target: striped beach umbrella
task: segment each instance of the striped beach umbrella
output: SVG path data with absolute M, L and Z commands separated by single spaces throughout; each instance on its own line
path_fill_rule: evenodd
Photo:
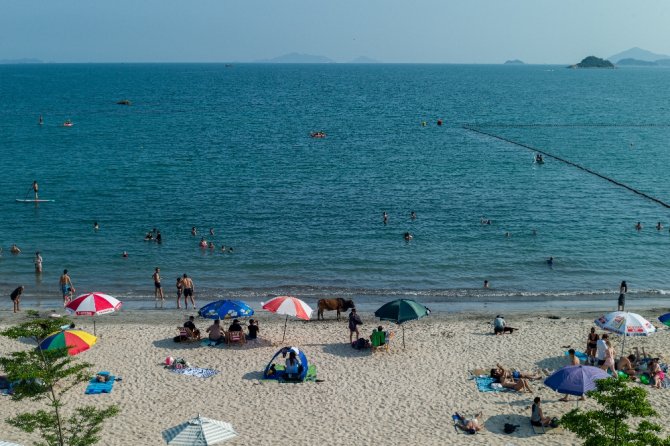
M 93 335 L 81 330 L 65 330 L 63 331 L 53 333 L 39 343 L 38 348 L 42 350 L 51 350 L 68 347 L 68 354 L 72 356 L 88 349 L 97 342 L 97 338 Z
M 163 438 L 168 445 L 177 446 L 206 446 L 220 443 L 234 438 L 237 434 L 230 423 L 219 421 L 199 416 L 166 430 L 162 432 Z
M 303 301 L 295 297 L 289 296 L 278 296 L 265 303 L 262 303 L 262 308 L 268 311 L 286 316 L 284 330 L 284 334 L 282 339 L 282 343 L 284 342 L 288 317 L 291 316 L 304 320 L 309 320 L 313 311 L 312 308 Z
M 78 296 L 66 305 L 66 311 L 71 314 L 89 316 L 94 316 L 111 313 L 116 311 L 122 306 L 122 302 L 111 296 L 100 292 L 93 292 Z M 94 330 L 94 335 L 96 332 L 95 323 L 95 319 L 93 320 Z

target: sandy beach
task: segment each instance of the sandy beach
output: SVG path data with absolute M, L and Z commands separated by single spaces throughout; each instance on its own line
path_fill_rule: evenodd
M 334 313 L 327 314 L 327 321 L 289 321 L 286 344 L 300 347 L 317 369 L 319 382 L 290 384 L 259 380 L 263 369 L 279 347 L 285 318 L 259 311 L 261 339 L 242 346 L 209 347 L 199 344 L 175 344 L 171 338 L 190 312 L 171 310 L 125 311 L 97 318 L 98 344 L 76 358 L 93 364 L 92 372 L 107 370 L 122 378 L 110 394 L 84 395 L 85 384 L 73 388 L 66 397 L 68 409 L 80 404 L 119 404 L 121 414 L 104 425 L 102 445 L 164 445 L 160 432 L 197 414 L 231 423 L 240 436 L 225 444 L 258 446 L 285 443 L 297 445 L 448 445 L 556 445 L 579 444 L 571 433 L 558 430 L 535 436 L 528 422 L 533 396 L 541 395 L 546 416 L 559 416 L 574 407 L 576 402 L 560 403 L 558 395 L 538 381 L 532 382 L 533 393 L 480 393 L 468 375 L 471 369 L 492 367 L 496 362 L 522 370 L 553 369 L 566 364 L 563 345 L 582 350 L 595 313 L 560 314 L 560 319 L 549 319 L 550 312 L 504 314 L 509 325 L 519 328 L 513 335 L 495 336 L 491 334 L 490 314 L 436 314 L 405 325 L 406 348 L 402 348 L 402 336 L 397 326 L 383 325 L 397 332 L 389 352 L 356 351 L 349 346 L 346 318 L 337 323 Z M 172 373 L 161 365 L 167 356 L 183 357 L 194 366 L 219 370 L 217 375 L 204 379 Z M 483 411 L 485 429 L 474 436 L 455 432 L 451 416 L 456 411 L 468 416 Z M 627 347 L 639 346 L 662 357 L 668 357 L 666 327 L 649 338 L 627 338 Z M 39 405 L 31 402 L 11 402 L 7 396 L 0 408 L 0 419 Z M 670 412 L 667 391 L 648 388 L 653 407 L 662 415 Z M 38 439 L 5 425 L 2 438 L 27 445 Z M 0 337 L 0 354 L 29 346 Z M 362 312 L 363 332 L 367 336 L 378 323 L 371 313 Z M 19 316 L 2 312 L 1 328 L 28 319 L 25 313 Z M 92 320 L 80 317 L 74 320 L 80 328 L 92 331 Z M 503 433 L 505 422 L 521 425 L 511 436 Z M 641 313 L 651 321 L 663 311 L 648 310 Z M 207 327 L 211 321 L 199 319 L 195 323 L 201 330 Z M 665 414 L 656 420 L 666 426 L 670 418 Z M 582 407 L 592 407 L 595 402 L 586 400 Z

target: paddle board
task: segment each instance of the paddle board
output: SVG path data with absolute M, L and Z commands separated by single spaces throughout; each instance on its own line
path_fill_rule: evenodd
M 49 202 L 55 202 L 55 200 L 45 199 L 16 199 L 16 202 L 32 203 Z

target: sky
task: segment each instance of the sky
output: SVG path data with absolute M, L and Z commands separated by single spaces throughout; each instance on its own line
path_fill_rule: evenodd
M 501 63 L 509 59 L 520 59 L 527 63 L 574 63 L 589 55 L 605 57 L 636 46 L 658 53 L 670 54 L 670 2 L 666 0 L 647 0 L 640 2 L 625 0 L 332 0 L 116 0 L 104 1 L 86 0 L 32 1 L 0 0 L 0 59 L 36 58 L 48 62 L 251 62 L 295 52 L 328 57 L 337 62 L 348 62 L 360 56 L 388 63 Z

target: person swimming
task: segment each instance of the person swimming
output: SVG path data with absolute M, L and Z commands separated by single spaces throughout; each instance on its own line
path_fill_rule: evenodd
M 663 226 L 660 221 L 659 221 L 656 226 L 656 228 L 659 232 L 660 231 L 663 229 Z
M 192 227 L 191 231 L 191 235 L 193 236 L 197 235 L 197 231 L 196 227 Z
M 642 226 L 640 221 L 639 220 L 635 226 L 635 229 L 639 231 L 644 227 Z
M 388 215 L 386 211 L 383 211 L 383 223 L 386 224 L 388 223 Z
M 201 237 L 201 239 L 199 243 L 199 246 L 202 248 L 207 248 L 208 245 L 206 239 L 205 241 L 204 237 Z
M 413 239 L 413 235 L 408 232 L 405 232 L 404 235 L 404 240 L 409 241 Z
M 480 224 L 485 225 L 491 225 L 491 221 L 490 219 L 486 219 L 483 215 L 480 220 Z
M 543 157 L 542 154 L 538 154 L 540 153 L 536 154 L 535 161 L 536 163 L 540 164 L 544 163 Z
M 127 258 L 128 257 L 128 253 L 125 251 L 123 251 L 122 256 L 123 258 Z
M 99 230 L 99 225 L 97 221 L 94 221 L 93 227 L 95 231 Z
M 415 220 L 417 217 L 415 211 L 411 211 L 410 214 L 410 218 L 411 220 Z
M 152 232 L 148 232 L 145 237 L 144 240 L 147 241 L 153 240 L 153 234 Z
M 554 261 L 553 257 L 550 257 L 546 262 L 548 266 L 552 267 L 554 263 Z

